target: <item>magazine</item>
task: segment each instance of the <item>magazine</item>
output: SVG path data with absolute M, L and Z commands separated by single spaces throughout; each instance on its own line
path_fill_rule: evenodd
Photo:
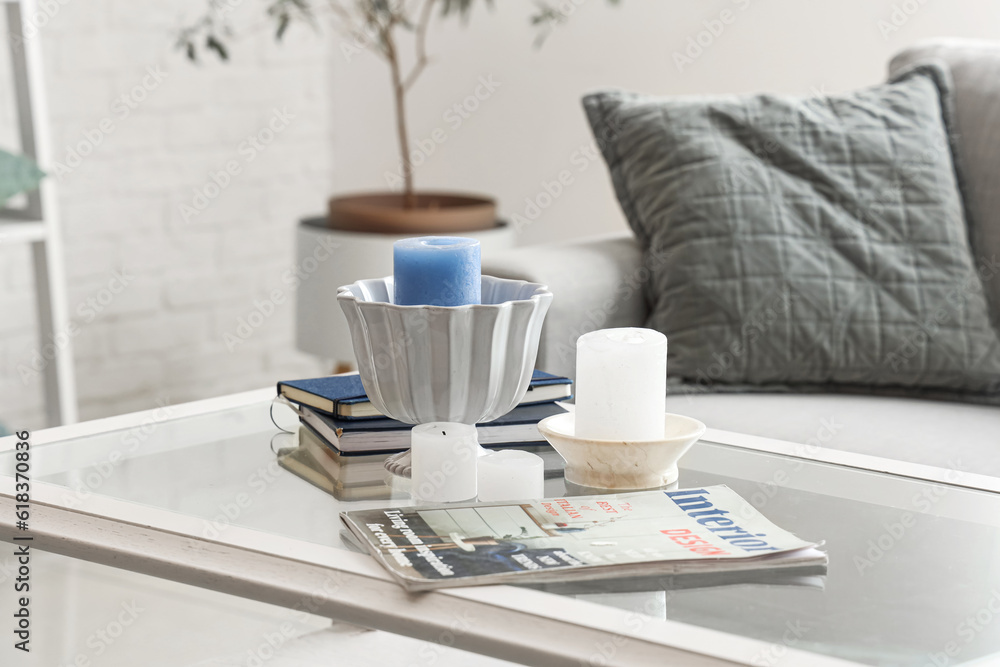
M 517 502 L 362 510 L 341 513 L 341 519 L 373 556 L 409 590 L 489 584 L 561 582 L 637 576 L 741 571 L 825 565 L 828 557 L 815 543 L 804 541 L 770 522 L 734 491 L 723 485 L 701 488 L 562 498 Z

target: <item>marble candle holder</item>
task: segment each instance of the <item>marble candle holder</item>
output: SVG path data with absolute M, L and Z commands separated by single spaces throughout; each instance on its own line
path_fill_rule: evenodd
M 703 423 L 692 418 L 668 413 L 665 417 L 665 430 L 663 439 L 639 441 L 605 440 L 576 437 L 575 432 L 575 413 L 571 412 L 546 418 L 537 424 L 539 431 L 566 461 L 565 480 L 580 486 L 611 490 L 635 490 L 657 488 L 676 482 L 678 475 L 677 461 L 704 433 L 706 428 Z
M 393 277 L 360 281 L 339 288 L 337 298 L 347 318 L 360 376 L 371 403 L 382 413 L 405 423 L 416 424 L 440 421 L 474 424 L 493 420 L 512 410 L 526 393 L 535 364 L 543 320 L 553 297 L 545 285 L 482 275 L 481 304 L 457 306 L 409 306 L 393 304 Z

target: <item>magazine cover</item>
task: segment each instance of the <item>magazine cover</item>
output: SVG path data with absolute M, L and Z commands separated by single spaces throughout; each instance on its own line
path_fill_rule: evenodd
M 815 546 L 772 524 L 736 493 L 724 485 L 703 488 L 547 499 L 522 502 L 361 510 L 341 513 L 341 518 L 358 540 L 405 586 L 412 590 L 494 583 L 536 583 L 644 575 L 726 571 L 826 564 L 826 555 Z

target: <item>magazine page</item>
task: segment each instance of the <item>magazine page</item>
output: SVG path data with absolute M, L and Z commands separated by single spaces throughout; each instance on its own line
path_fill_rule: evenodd
M 554 581 L 652 573 L 673 574 L 825 563 L 825 555 L 809 543 L 772 524 L 736 493 L 724 485 L 701 488 L 561 498 L 509 503 L 435 506 L 366 510 L 342 513 L 341 518 L 371 553 L 402 583 L 412 589 L 492 583 Z

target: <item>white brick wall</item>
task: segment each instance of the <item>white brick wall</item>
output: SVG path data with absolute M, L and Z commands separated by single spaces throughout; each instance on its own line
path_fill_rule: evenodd
M 96 144 L 78 166 L 58 180 L 65 238 L 70 312 L 80 331 L 74 338 L 81 417 L 86 419 L 155 406 L 159 398 L 173 403 L 269 385 L 280 379 L 322 373 L 326 365 L 293 350 L 294 293 L 289 292 L 270 317 L 242 343 L 228 347 L 224 341 L 293 263 L 294 228 L 298 217 L 323 210 L 328 190 L 328 62 L 323 38 L 308 29 L 291 30 L 280 47 L 266 35 L 255 35 L 235 43 L 229 65 L 207 57 L 201 65 L 190 65 L 173 47 L 176 28 L 205 4 L 204 0 L 76 0 L 64 4 L 39 33 L 44 49 L 55 158 L 62 162 L 81 141 Z M 0 420 L 10 428 L 43 426 L 40 375 L 22 382 L 17 365 L 29 365 L 37 346 L 30 259 L 26 247 L 0 244 Z M 205 209 L 185 222 L 180 210 L 231 159 L 242 169 Z M 275 109 L 287 109 L 295 118 L 250 162 L 239 144 L 266 127 Z M 166 74 L 158 85 L 147 76 L 151 66 Z M 96 133 L 103 118 L 114 123 L 111 133 Z M 0 138 L 9 144 L 10 130 L 0 128 Z M 10 114 L 0 113 L 0 122 L 9 128 Z M 116 272 L 124 270 L 125 281 L 113 281 Z M 124 94 L 136 108 L 125 107 Z

